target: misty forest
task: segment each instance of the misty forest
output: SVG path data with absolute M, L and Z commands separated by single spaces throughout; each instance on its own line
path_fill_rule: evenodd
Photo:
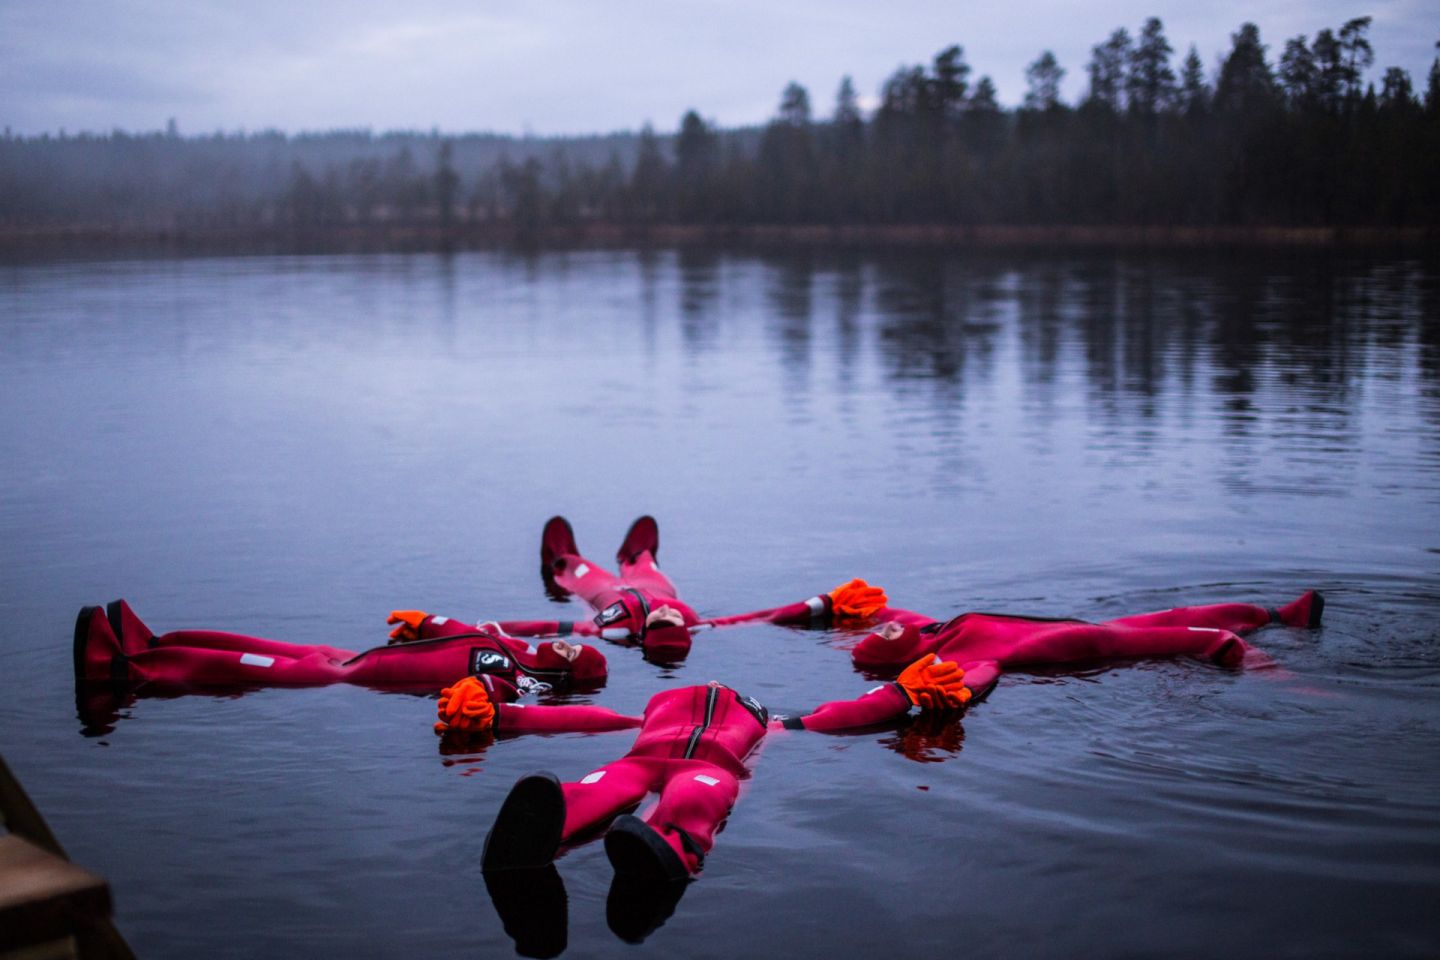
M 990 77 L 973 78 L 962 46 L 946 46 L 927 64 L 903 67 L 889 76 L 868 116 L 851 79 L 843 79 L 828 110 L 795 82 L 784 88 L 774 118 L 762 127 L 722 130 L 692 109 L 673 132 L 554 138 L 366 132 L 181 134 L 173 120 L 165 132 L 15 136 L 7 130 L 0 144 L 0 227 L 12 234 L 59 229 L 301 232 L 415 227 L 478 234 L 492 228 L 520 232 L 579 225 L 898 225 L 1433 226 L 1440 223 L 1440 58 L 1431 66 L 1423 91 L 1399 67 L 1384 70 L 1377 85 L 1364 79 L 1375 64 L 1367 16 L 1270 48 L 1253 24 L 1242 24 L 1210 70 L 1194 46 L 1180 58 L 1155 17 L 1133 32 L 1121 27 L 1092 48 L 1084 96 L 1069 104 L 1059 94 L 1068 69 L 1046 50 L 1026 68 L 1027 94 L 1015 109 L 1000 106 Z

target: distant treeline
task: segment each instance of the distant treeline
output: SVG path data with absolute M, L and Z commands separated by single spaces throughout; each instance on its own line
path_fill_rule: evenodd
M 1385 70 L 1378 89 L 1363 79 L 1375 60 L 1365 17 L 1287 41 L 1272 59 L 1254 24 L 1242 24 L 1216 71 L 1207 72 L 1194 45 L 1177 65 L 1159 19 L 1149 18 L 1134 36 L 1122 27 L 1092 49 L 1085 96 L 1072 105 L 1059 97 L 1065 70 L 1047 50 L 1026 69 L 1028 89 L 1021 107 L 1004 109 L 988 76 L 973 81 L 961 46 L 946 47 L 928 64 L 899 69 L 884 83 L 878 106 L 866 117 L 849 77 L 841 83 L 831 113 L 817 120 L 808 91 L 793 82 L 783 91 L 776 116 L 763 128 L 722 131 L 690 110 L 675 133 L 553 139 L 342 132 L 289 136 L 273 133 L 181 137 L 172 125 L 166 133 L 22 137 L 0 139 L 0 227 L 316 231 L 407 226 L 472 234 L 499 227 L 513 234 L 578 225 L 840 225 L 1245 227 L 1250 226 L 1440 227 L 1440 58 L 1431 66 L 1423 95 L 1399 67 Z

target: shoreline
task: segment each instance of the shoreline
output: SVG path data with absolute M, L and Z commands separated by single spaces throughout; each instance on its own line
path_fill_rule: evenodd
M 513 247 L 571 248 L 711 245 L 722 246 L 893 247 L 989 247 L 1019 249 L 1098 249 L 1213 250 L 1231 248 L 1314 249 L 1440 249 L 1440 227 L 1313 227 L 1273 226 L 1219 227 L 1038 225 L 749 225 L 588 223 L 523 230 L 507 223 L 443 227 L 437 224 L 355 224 L 308 228 L 115 227 L 111 226 L 0 227 L 0 257 L 135 252 L 233 254 L 270 253 L 432 252 Z

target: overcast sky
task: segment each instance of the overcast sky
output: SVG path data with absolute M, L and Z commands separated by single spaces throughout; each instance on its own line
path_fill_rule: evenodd
M 1376 78 L 1386 66 L 1402 66 L 1422 91 L 1440 32 L 1440 0 L 1196 2 L 1153 0 L 1084 5 L 1046 0 L 924 2 L 860 0 L 665 0 L 539 0 L 529 3 L 482 0 L 124 0 L 0 0 L 0 124 L 22 133 L 159 129 L 173 116 L 183 133 L 277 128 L 290 132 L 342 127 L 551 134 L 635 129 L 647 121 L 671 130 L 688 107 L 725 126 L 760 123 L 773 113 L 782 86 L 794 79 L 809 88 L 817 114 L 828 114 L 841 77 L 850 73 L 861 94 L 871 99 L 896 66 L 926 61 L 950 42 L 962 44 L 975 76 L 990 74 L 1007 106 L 1024 95 L 1024 68 L 1043 49 L 1052 49 L 1066 69 L 1066 99 L 1082 92 L 1089 49 L 1119 25 L 1136 32 L 1146 16 L 1160 15 L 1178 59 L 1193 42 L 1212 69 L 1239 23 L 1255 20 L 1274 59 L 1286 38 L 1371 14 Z

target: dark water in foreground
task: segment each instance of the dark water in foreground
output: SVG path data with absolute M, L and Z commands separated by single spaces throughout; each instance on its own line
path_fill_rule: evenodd
M 928 254 L 799 258 L 683 253 L 223 259 L 0 267 L 0 748 L 74 857 L 111 878 L 121 928 L 143 957 L 503 956 L 512 952 L 478 870 L 481 839 L 512 780 L 539 767 L 571 778 L 625 752 L 632 733 L 504 740 L 475 755 L 442 756 L 430 731 L 433 700 L 345 687 L 135 702 L 107 734 L 84 736 L 71 693 L 70 632 L 77 607 L 126 595 L 155 630 L 205 626 L 360 649 L 380 642 L 392 606 L 467 616 L 580 615 L 547 602 L 535 569 L 539 527 L 552 512 L 571 516 L 584 550 L 607 561 L 633 515 L 660 518 L 663 564 L 696 608 L 716 614 L 803 598 L 857 574 L 886 585 L 895 603 L 944 617 L 970 608 L 1097 618 L 1229 598 L 1273 604 L 1315 586 L 1330 599 L 1320 632 L 1272 628 L 1256 638 L 1284 669 L 1241 673 L 1185 661 L 1009 677 L 961 722 L 840 737 L 771 736 L 703 875 L 643 947 L 624 945 L 605 925 L 610 868 L 598 843 L 563 857 L 571 955 L 804 956 L 1435 956 L 1440 942 L 1440 275 L 1416 262 L 1239 259 L 1003 258 Z M 684 667 L 665 671 L 612 648 L 612 681 L 593 700 L 635 712 L 657 688 L 718 678 L 783 711 L 864 692 L 839 635 L 750 626 L 702 636 Z

